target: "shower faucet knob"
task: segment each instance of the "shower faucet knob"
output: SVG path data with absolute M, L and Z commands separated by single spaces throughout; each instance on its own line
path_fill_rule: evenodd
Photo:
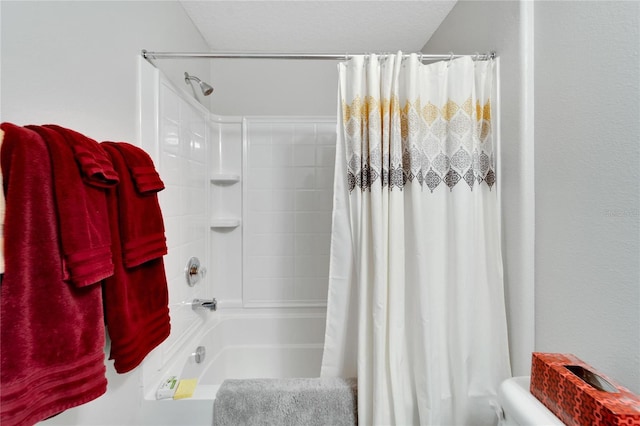
M 205 267 L 201 267 L 200 260 L 196 257 L 191 257 L 188 262 L 185 269 L 185 272 L 187 283 L 191 288 L 196 284 L 202 279 L 206 276 L 207 270 Z

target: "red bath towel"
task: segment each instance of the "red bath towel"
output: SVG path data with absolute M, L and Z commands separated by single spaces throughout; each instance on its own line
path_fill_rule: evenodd
M 71 143 L 52 126 L 26 126 L 30 129 L 38 133 L 46 144 L 51 158 L 56 206 L 64 265 L 65 277 L 78 286 L 91 285 L 113 274 L 110 233 L 106 200 L 105 187 L 86 185 L 81 176 L 83 172 L 79 168 L 74 156 Z
M 104 142 L 118 149 L 123 155 L 129 171 L 133 180 L 137 192 L 141 194 L 147 193 L 158 192 L 165 188 L 163 183 L 156 169 L 150 156 L 143 150 L 135 146 L 125 142 L 114 143 L 110 142 Z
M 82 176 L 84 180 L 88 185 L 107 188 L 113 186 L 118 183 L 119 179 L 117 172 L 115 171 L 107 154 L 96 141 L 84 135 L 73 130 L 56 125 L 49 124 L 44 126 L 56 131 L 63 136 L 71 148 L 82 172 Z
M 114 366 L 117 372 L 125 373 L 139 365 L 146 355 L 169 336 L 170 328 L 167 281 L 162 257 L 167 251 L 164 235 L 164 227 L 156 191 L 141 193 L 137 191 L 127 165 L 130 151 L 140 149 L 131 145 L 122 150 L 119 143 L 102 143 L 103 147 L 109 155 L 121 179 L 118 187 L 110 190 L 108 200 L 112 242 L 113 261 L 115 266 L 115 275 L 104 281 L 105 312 L 107 327 L 112 344 L 110 358 L 114 360 Z M 131 254 L 130 242 L 136 243 L 140 249 L 133 258 L 137 261 L 127 263 L 127 253 Z
M 105 338 L 101 288 L 99 284 L 77 287 L 64 281 L 63 275 L 51 163 L 47 146 L 36 132 L 4 122 L 0 127 L 5 133 L 0 155 L 3 175 L 3 188 L 6 199 L 5 234 L 6 269 L 0 288 L 0 422 L 3 426 L 30 425 L 72 407 L 91 401 L 106 392 L 104 353 Z
M 156 193 L 165 188 L 158 174 L 150 157 L 145 151 L 133 145 L 126 143 L 102 142 L 102 147 L 120 161 L 119 165 L 114 164 L 122 179 L 127 179 L 126 184 L 120 189 L 119 210 L 120 214 L 119 219 L 120 233 L 124 263 L 127 268 L 131 268 L 153 259 L 164 256 L 167 252 L 164 224 L 158 203 Z M 115 149 L 120 155 L 113 154 Z

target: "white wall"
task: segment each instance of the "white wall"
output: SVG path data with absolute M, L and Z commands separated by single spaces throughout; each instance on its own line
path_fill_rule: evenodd
M 90 2 L 23 2 L 1 1 L 1 121 L 9 121 L 20 125 L 29 124 L 55 123 L 72 128 L 100 141 L 109 140 L 135 142 L 138 122 L 136 102 L 137 62 L 140 50 L 208 50 L 207 46 L 177 2 L 148 1 L 140 2 L 120 1 Z M 108 391 L 105 395 L 85 405 L 67 411 L 44 424 L 121 425 L 132 424 L 143 402 L 139 369 L 124 375 L 116 374 L 111 362 L 107 362 Z M 207 61 L 160 63 L 164 71 L 179 85 L 185 86 L 181 76 L 184 70 L 207 77 L 209 69 Z
M 293 61 L 281 60 L 230 59 L 212 61 L 210 83 L 216 88 L 211 98 L 213 112 L 222 115 L 260 115 L 335 116 L 336 112 L 337 80 L 337 65 L 335 61 L 312 60 L 297 60 Z
M 533 237 L 534 233 L 533 202 L 533 159 L 531 103 L 529 97 L 532 82 L 528 77 L 528 64 L 533 53 L 529 48 L 531 29 L 527 4 L 515 1 L 460 1 L 453 9 L 423 49 L 425 53 L 445 53 L 451 51 L 464 54 L 478 52 L 496 51 L 500 57 L 501 71 L 501 165 L 498 176 L 502 193 L 503 241 L 505 284 L 512 370 L 517 376 L 529 373 L 534 340 L 534 311 L 533 298 L 534 280 Z
M 536 230 L 536 350 L 573 353 L 635 392 L 640 393 L 640 61 L 640 2 L 570 2 L 535 2 Z
M 98 140 L 132 141 L 136 135 L 136 60 L 141 50 L 205 50 L 209 49 L 178 2 L 150 1 L 4 1 L 0 1 L 2 24 L 1 105 L 0 112 L 2 121 L 9 121 L 20 125 L 31 124 L 55 123 L 72 128 Z M 186 88 L 183 77 L 184 70 L 205 78 L 210 73 L 207 61 L 175 60 L 157 61 L 160 68 L 177 86 Z

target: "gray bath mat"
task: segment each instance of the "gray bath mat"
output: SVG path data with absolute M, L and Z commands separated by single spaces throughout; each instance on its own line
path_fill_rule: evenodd
M 309 426 L 344 426 L 357 424 L 357 379 L 325 378 L 293 378 L 291 379 L 263 379 L 225 380 L 218 390 L 214 404 L 213 422 L 215 426 L 263 425 L 296 426 L 300 425 Z

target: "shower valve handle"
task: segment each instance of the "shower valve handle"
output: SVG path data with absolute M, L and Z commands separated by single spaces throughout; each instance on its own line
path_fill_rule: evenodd
M 191 288 L 196 284 L 202 279 L 206 276 L 207 270 L 205 267 L 201 267 L 199 259 L 197 257 L 193 257 L 189 259 L 189 260 L 185 269 L 185 272 L 187 283 Z

